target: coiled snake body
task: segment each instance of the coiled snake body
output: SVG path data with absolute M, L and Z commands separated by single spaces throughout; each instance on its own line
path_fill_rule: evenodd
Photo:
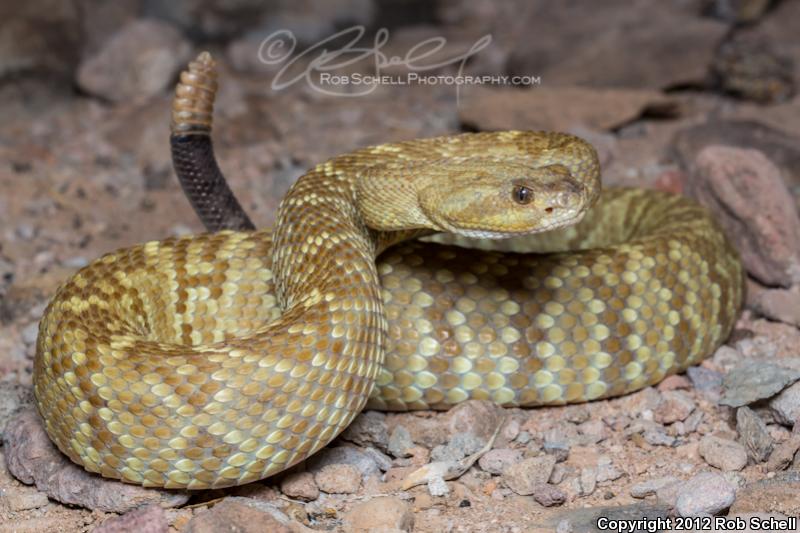
M 636 390 L 696 363 L 713 351 L 730 332 L 742 299 L 742 270 L 737 256 L 705 209 L 685 199 L 648 190 L 599 190 L 595 150 L 576 137 L 557 133 L 499 132 L 421 140 L 362 149 L 317 166 L 299 179 L 283 200 L 274 232 L 225 232 L 153 242 L 105 255 L 78 272 L 60 288 L 41 321 L 35 364 L 35 395 L 49 435 L 62 451 L 91 472 L 149 486 L 204 488 L 241 484 L 276 474 L 310 455 L 334 438 L 366 404 L 386 410 L 444 408 L 469 398 L 490 399 L 504 405 L 538 406 L 597 399 Z M 456 232 L 462 236 L 439 238 L 462 245 L 466 237 L 522 236 L 505 241 L 479 240 L 470 244 L 491 250 L 464 249 L 453 245 L 409 240 L 388 250 L 375 266 L 375 257 L 388 246 L 430 230 Z M 523 249 L 553 252 L 545 255 L 499 251 Z

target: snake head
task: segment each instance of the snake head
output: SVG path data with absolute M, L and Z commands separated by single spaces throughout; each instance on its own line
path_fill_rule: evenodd
M 556 164 L 534 167 L 525 164 L 492 159 L 488 159 L 477 164 L 475 158 L 463 163 L 457 162 L 447 166 L 448 179 L 434 181 L 417 192 L 420 209 L 436 229 L 475 238 L 503 238 L 546 231 L 577 223 L 595 199 L 593 189 L 574 177 L 565 165 Z

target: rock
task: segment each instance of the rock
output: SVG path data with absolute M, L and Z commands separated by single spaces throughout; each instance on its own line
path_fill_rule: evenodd
M 585 496 L 589 496 L 595 491 L 597 483 L 597 469 L 590 467 L 586 467 L 581 469 L 578 481 L 580 489 L 581 495 Z
M 759 400 L 771 397 L 778 393 L 789 385 L 800 379 L 800 372 L 769 363 L 759 362 L 746 362 L 736 367 L 725 376 L 723 382 L 723 396 L 718 403 L 734 407 L 739 407 L 753 403 Z
M 7 422 L 11 420 L 17 413 L 33 404 L 33 393 L 31 388 L 11 381 L 2 381 L 0 384 L 0 439 L 2 441 Z
M 687 193 L 712 210 L 728 236 L 739 251 L 747 271 L 754 277 L 766 285 L 788 286 L 800 280 L 800 220 L 790 193 L 787 189 L 776 166 L 759 151 L 725 146 L 708 146 L 697 155 L 692 173 L 694 178 L 687 182 Z
M 800 326 L 800 293 L 796 288 L 791 290 L 779 289 L 763 289 L 748 297 L 748 306 L 760 314 L 770 319 L 782 322 L 796 326 Z
M 48 504 L 49 500 L 46 494 L 35 490 L 11 488 L 6 488 L 0 491 L 0 503 L 7 509 L 11 511 L 21 511 L 40 508 Z
M 209 509 L 196 513 L 186 528 L 186 533 L 215 533 L 221 531 L 234 531 L 238 533 L 252 533 L 268 531 L 278 533 L 292 533 L 291 520 L 271 503 L 242 497 L 227 497 Z
M 518 463 L 508 466 L 503 472 L 503 480 L 508 487 L 517 494 L 524 496 L 530 495 L 534 492 L 536 485 L 547 483 L 551 475 L 556 462 L 555 458 L 551 456 L 545 455 L 526 459 Z
M 699 16 L 692 3 L 679 5 L 660 2 L 628 2 L 620 0 L 604 1 L 602 11 L 590 11 L 597 5 L 588 0 L 552 4 L 547 3 L 515 11 L 507 27 L 523 24 L 529 34 L 537 38 L 515 40 L 508 62 L 508 73 L 512 75 L 540 75 L 547 86 L 555 87 L 574 85 L 612 87 L 664 88 L 687 85 L 701 85 L 706 78 L 708 65 L 718 44 L 728 30 L 727 24 Z M 607 28 L 619 28 L 621 31 L 607 32 Z
M 578 432 L 583 438 L 581 444 L 596 444 L 604 440 L 608 437 L 608 431 L 603 421 L 598 419 L 599 420 L 590 420 L 580 423 L 577 427 Z
M 456 433 L 446 446 L 440 445 L 433 449 L 430 457 L 432 461 L 457 461 L 480 450 L 486 442 L 470 433 Z
M 800 382 L 796 382 L 782 391 L 776 396 L 768 401 L 768 405 L 772 414 L 779 423 L 788 426 L 793 426 L 800 421 Z
M 113 517 L 105 520 L 99 526 L 92 530 L 95 533 L 125 533 L 129 532 L 146 533 L 167 533 L 170 529 L 163 509 L 159 505 L 151 504 L 128 512 L 120 516 Z
M 388 442 L 388 451 L 392 456 L 400 458 L 408 457 L 411 455 L 409 450 L 414 447 L 414 443 L 412 440 L 410 433 L 406 427 L 402 425 L 397 425 L 392 432 Z
M 559 463 L 567 460 L 570 452 L 570 447 L 567 443 L 559 441 L 550 441 L 546 440 L 543 444 L 543 450 L 546 454 L 554 456 Z
M 767 104 L 785 101 L 791 98 L 795 91 L 793 76 L 794 67 L 791 60 L 782 53 L 769 36 L 750 32 L 733 32 L 718 48 L 710 68 L 713 83 L 719 89 L 740 98 Z
M 738 471 L 742 469 L 747 465 L 748 455 L 744 447 L 740 444 L 734 441 L 710 435 L 704 437 L 700 442 L 698 448 L 698 452 L 708 464 L 717 468 L 723 471 Z
M 80 57 L 80 53 L 83 42 L 82 10 L 76 3 L 53 0 L 37 0 L 19 4 L 5 3 L 0 6 L 0 18 L 4 21 L 2 34 L 0 38 L 0 79 L 13 75 L 49 72 L 65 78 L 73 71 Z M 58 27 L 61 31 L 51 31 Z
M 459 110 L 459 118 L 463 124 L 473 129 L 489 131 L 507 129 L 538 129 L 564 131 L 582 129 L 594 132 L 609 131 L 638 118 L 647 110 L 669 109 L 674 102 L 658 91 L 639 89 L 599 89 L 584 87 L 547 87 L 543 86 L 527 89 L 516 89 L 484 88 L 470 90 Z
M 736 501 L 730 508 L 730 513 L 767 512 L 777 512 L 789 516 L 800 516 L 800 500 L 797 496 L 800 492 L 800 471 L 779 472 L 772 479 L 763 479 L 749 483 L 738 491 Z
M 739 439 L 745 447 L 750 458 L 757 463 L 764 462 L 768 457 L 772 450 L 773 444 L 773 440 L 768 431 L 765 424 L 757 414 L 747 407 L 741 407 L 736 411 L 737 429 L 739 435 Z
M 512 465 L 522 461 L 522 454 L 519 450 L 513 449 L 504 448 L 500 449 L 494 449 L 489 451 L 481 457 L 478 462 L 479 466 L 485 471 L 491 474 L 498 475 L 502 474 L 504 470 Z
M 606 481 L 612 481 L 618 479 L 623 476 L 623 472 L 614 465 L 611 458 L 605 455 L 598 458 L 597 467 L 597 482 L 602 483 Z
M 722 391 L 723 376 L 720 372 L 700 366 L 695 366 L 687 368 L 687 374 L 694 388 L 707 396 L 713 398 L 718 398 Z
M 721 474 L 705 472 L 695 476 L 681 485 L 675 507 L 677 513 L 682 517 L 708 515 L 715 515 L 731 506 L 736 496 L 736 489 Z
M 567 494 L 560 488 L 550 484 L 544 483 L 533 487 L 532 497 L 536 502 L 545 507 L 549 507 L 563 504 L 567 498 Z
M 398 498 L 391 496 L 381 496 L 354 505 L 345 515 L 343 519 L 345 525 L 344 530 L 348 533 L 369 533 L 381 531 L 411 531 L 414 524 L 414 515 L 407 503 Z
M 361 473 L 356 466 L 348 464 L 331 464 L 321 468 L 315 475 L 314 479 L 319 489 L 327 493 L 340 494 L 351 494 L 357 492 L 361 485 Z
M 308 472 L 298 472 L 290 474 L 283 478 L 280 485 L 280 489 L 282 493 L 289 497 L 306 501 L 316 500 L 319 496 L 320 492 L 318 487 L 314 479 L 314 475 Z
M 668 391 L 689 389 L 691 384 L 688 378 L 682 375 L 671 375 L 667 377 L 657 385 L 657 390 L 662 393 Z
M 659 490 L 667 486 L 680 483 L 680 480 L 672 476 L 665 476 L 663 477 L 653 478 L 633 485 L 630 489 L 631 496 L 635 498 L 643 498 L 654 494 Z
M 389 444 L 389 435 L 386 423 L 386 414 L 376 411 L 364 411 L 345 429 L 341 436 L 344 439 L 364 447 L 371 446 L 375 446 L 382 450 L 386 451 Z
M 644 441 L 653 446 L 663 446 L 670 447 L 674 445 L 676 440 L 673 436 L 668 435 L 663 427 L 656 427 L 644 431 L 643 435 Z
M 191 46 L 178 30 L 163 21 L 148 19 L 139 19 L 129 23 L 113 35 L 107 43 L 95 54 L 82 62 L 77 73 L 77 83 L 85 91 L 113 102 L 145 100 L 162 92 L 172 83 L 176 75 L 188 62 L 191 51 Z
M 668 424 L 684 420 L 690 415 L 695 408 L 695 403 L 689 394 L 683 391 L 675 390 L 670 390 L 662 393 L 662 401 L 653 413 L 655 421 L 662 424 Z
M 336 464 L 348 464 L 356 467 L 364 478 L 380 475 L 381 471 L 378 466 L 374 458 L 368 453 L 358 448 L 350 446 L 339 446 L 331 448 L 326 448 L 314 455 L 306 461 L 306 469 L 314 474 L 327 465 Z
M 493 402 L 487 401 L 469 400 L 455 406 L 447 413 L 446 418 L 450 434 L 454 436 L 460 433 L 470 433 L 479 439 L 482 444 L 487 442 L 494 434 L 503 417 L 503 410 Z
M 9 424 L 4 437 L 4 452 L 8 469 L 17 479 L 27 484 L 33 484 L 52 499 L 64 503 L 106 512 L 123 513 L 151 503 L 166 507 L 182 505 L 188 501 L 189 495 L 183 491 L 151 489 L 102 478 L 86 471 L 69 461 L 50 441 L 45 432 L 38 414 L 34 408 L 27 408 L 19 413 Z
M 660 519 L 665 521 L 668 517 L 670 509 L 666 506 L 641 503 L 611 507 L 573 508 L 550 516 L 542 525 L 548 528 L 544 530 L 550 532 L 555 531 L 560 532 L 585 533 L 598 533 L 605 530 L 597 527 L 599 518 L 604 518 L 615 523 L 624 524 L 641 519 L 645 523 L 653 523 Z M 640 529 L 636 531 L 644 531 Z
M 792 464 L 799 448 L 800 450 L 800 434 L 793 434 L 786 440 L 775 446 L 765 466 L 768 471 L 777 472 L 775 471 L 785 470 L 788 466 Z

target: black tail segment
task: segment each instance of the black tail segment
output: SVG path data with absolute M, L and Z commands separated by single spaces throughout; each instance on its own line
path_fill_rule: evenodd
M 182 72 L 180 82 L 176 88 L 173 103 L 170 144 L 174 169 L 184 191 L 194 210 L 210 233 L 227 229 L 243 231 L 255 230 L 255 226 L 245 212 L 231 190 L 215 159 L 212 141 L 210 136 L 215 95 L 217 90 L 215 64 L 208 52 L 203 52 L 189 66 L 187 71 Z

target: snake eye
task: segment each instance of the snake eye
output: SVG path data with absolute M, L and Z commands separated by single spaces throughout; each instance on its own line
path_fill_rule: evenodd
M 515 202 L 522 205 L 528 204 L 532 201 L 533 197 L 533 192 L 530 188 L 523 186 L 515 186 L 512 192 L 512 196 Z

